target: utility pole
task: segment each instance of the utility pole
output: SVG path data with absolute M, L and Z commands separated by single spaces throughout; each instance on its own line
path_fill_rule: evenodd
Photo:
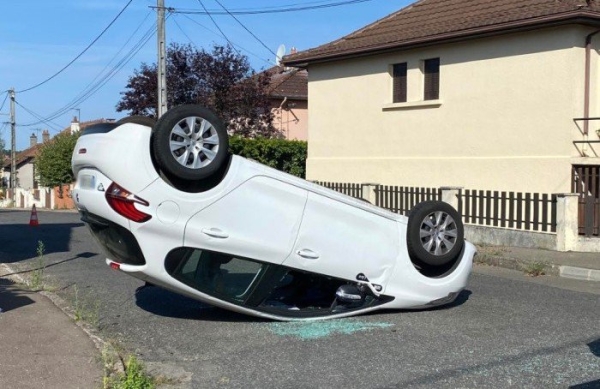
M 160 118 L 167 110 L 167 94 L 166 71 L 166 49 L 165 44 L 166 40 L 165 25 L 165 13 L 164 0 L 157 0 L 157 40 L 158 62 L 158 104 L 157 117 Z
M 10 94 L 10 113 L 11 135 L 11 163 L 10 186 L 12 195 L 11 199 L 14 205 L 15 204 L 16 196 L 16 136 L 16 130 L 15 107 L 15 91 L 12 87 L 9 92 Z

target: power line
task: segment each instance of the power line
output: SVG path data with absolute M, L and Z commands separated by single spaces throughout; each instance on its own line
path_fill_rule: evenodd
M 203 8 L 205 10 L 205 14 L 209 16 L 215 26 L 220 32 L 221 34 L 232 48 L 239 54 L 237 55 L 241 55 L 241 54 L 228 38 L 225 34 L 221 29 L 214 19 L 211 13 L 209 13 L 204 5 L 201 0 L 197 0 Z
M 72 60 L 60 70 L 48 78 L 41 82 L 28 88 L 16 92 L 21 93 L 29 91 L 38 87 L 48 82 L 60 74 L 69 67 L 78 59 L 101 38 L 104 34 L 116 21 L 132 2 L 134 0 L 129 0 L 127 4 L 123 8 L 117 15 L 101 33 L 80 53 Z
M 0 111 L 2 110 L 7 100 L 9 95 L 9 91 L 6 91 L 6 95 L 1 105 L 0 106 Z
M 264 47 L 275 56 L 277 56 L 277 54 L 271 50 L 268 46 L 253 33 L 237 18 L 228 10 L 222 4 L 219 0 L 215 0 L 217 4 L 223 8 L 228 14 L 250 34 Z
M 203 11 L 190 9 L 190 10 L 182 9 L 176 10 L 178 9 L 173 10 L 174 13 L 188 14 L 215 15 L 224 15 L 228 14 L 243 15 L 249 15 L 268 14 L 277 13 L 294 12 L 328 8 L 367 2 L 374 0 L 346 0 L 326 4 L 309 6 L 305 5 L 292 6 L 287 8 L 279 8 L 248 10 L 234 10 L 229 12 L 221 11 L 210 11 L 206 9 Z
M 268 60 L 249 50 L 243 47 L 236 43 L 232 42 L 236 47 L 251 55 L 260 60 L 270 65 L 274 64 Z M 189 15 L 181 15 L 190 21 L 194 23 L 205 30 L 217 36 L 221 36 L 221 35 L 188 16 Z M 195 42 L 185 33 L 180 25 L 176 21 L 175 17 L 173 20 L 178 28 L 180 29 L 184 36 L 186 36 L 189 41 L 196 46 L 197 46 Z
M 42 118 L 42 116 L 36 113 L 25 107 L 17 101 L 15 99 L 15 104 L 17 105 L 33 116 L 42 121 L 39 122 L 47 125 L 53 130 L 56 132 L 60 132 L 63 128 L 58 124 L 54 123 L 49 120 L 46 120 Z
M 78 105 L 82 103 L 92 96 L 125 67 L 146 44 L 154 34 L 156 31 L 156 21 L 143 35 L 133 47 L 129 50 L 125 56 L 112 67 L 112 69 L 96 82 L 93 81 L 81 92 L 72 100 L 63 107 L 52 113 L 42 120 L 39 117 L 37 122 L 30 123 L 19 125 L 22 127 L 27 127 L 37 125 L 44 122 L 46 120 L 52 120 L 67 112 Z M 103 70 L 98 75 L 95 79 L 99 77 L 106 68 L 122 50 L 124 45 Z M 141 24 L 136 30 L 133 35 L 138 31 L 141 26 Z M 132 37 L 130 37 L 129 42 Z

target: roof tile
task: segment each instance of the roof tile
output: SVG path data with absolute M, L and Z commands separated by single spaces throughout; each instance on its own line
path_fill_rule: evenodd
M 293 66 L 308 62 L 374 52 L 381 50 L 403 47 L 432 40 L 461 36 L 472 35 L 484 29 L 491 31 L 501 31 L 513 28 L 515 24 L 526 24 L 533 25 L 550 21 L 550 19 L 584 17 L 600 21 L 600 0 L 561 0 L 420 0 L 340 39 L 312 49 L 285 56 L 283 60 L 286 65 Z

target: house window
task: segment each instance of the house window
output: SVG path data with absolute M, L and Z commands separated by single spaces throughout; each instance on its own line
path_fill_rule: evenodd
M 407 101 L 407 62 L 403 63 L 393 64 L 393 103 L 401 103 Z
M 435 100 L 439 99 L 439 76 L 440 58 L 431 58 L 423 61 L 424 77 L 424 100 Z

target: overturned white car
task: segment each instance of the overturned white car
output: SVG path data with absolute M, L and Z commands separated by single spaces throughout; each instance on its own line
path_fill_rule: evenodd
M 213 113 L 202 107 L 187 105 L 171 109 L 156 123 L 147 118 L 131 117 L 116 123 L 101 124 L 90 127 L 81 134 L 73 153 L 72 167 L 77 179 L 73 195 L 83 220 L 106 253 L 110 266 L 147 282 L 219 307 L 251 315 L 279 320 L 301 320 L 350 316 L 380 309 L 408 309 L 435 306 L 453 301 L 467 283 L 471 271 L 475 247 L 464 240 L 461 218 L 451 206 L 442 202 L 424 202 L 415 206 L 408 218 L 229 153 L 228 138 L 224 125 Z

